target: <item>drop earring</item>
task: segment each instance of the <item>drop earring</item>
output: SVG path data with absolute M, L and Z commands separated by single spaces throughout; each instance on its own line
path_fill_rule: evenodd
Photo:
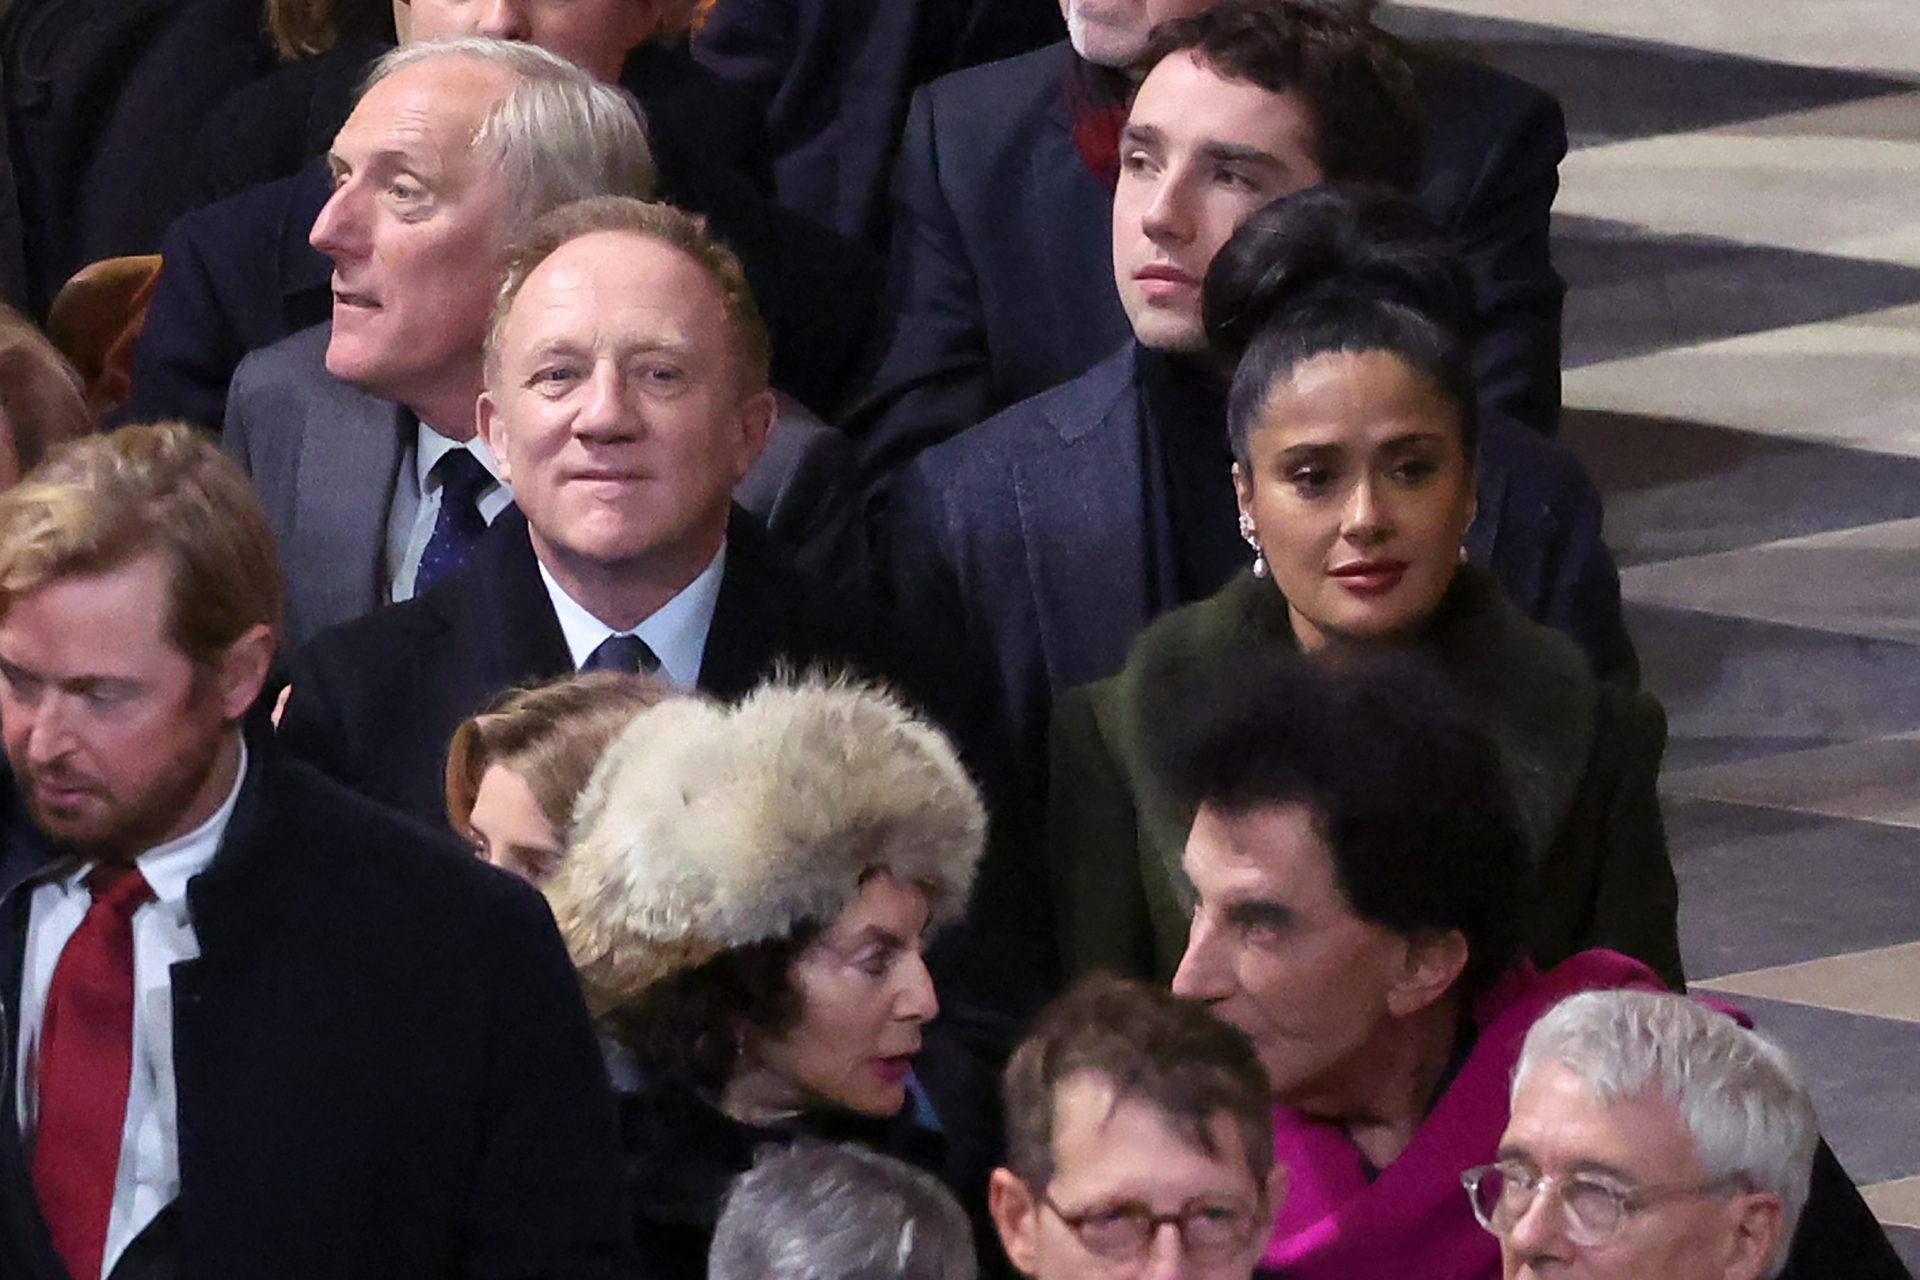
M 1238 516 L 1238 530 L 1241 537 L 1254 552 L 1252 571 L 1255 578 L 1265 578 L 1268 574 L 1268 566 L 1251 517 L 1244 510 Z

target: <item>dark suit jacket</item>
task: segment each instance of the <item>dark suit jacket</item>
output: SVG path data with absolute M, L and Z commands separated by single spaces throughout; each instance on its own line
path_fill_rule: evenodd
M 903 474 L 890 505 L 887 569 L 897 611 L 992 668 L 986 675 L 1020 775 L 1043 777 L 1048 713 L 1054 696 L 1117 671 L 1135 634 L 1161 612 L 1183 603 L 1149 566 L 1163 564 L 1175 530 L 1149 527 L 1143 511 L 1146 481 L 1135 345 L 1131 341 L 1084 376 L 1017 406 L 923 455 Z M 1601 672 L 1631 680 L 1632 652 L 1620 611 L 1617 573 L 1600 537 L 1600 500 L 1577 461 L 1562 447 L 1500 419 L 1482 428 L 1477 516 L 1466 541 L 1470 555 L 1493 572 L 1524 612 L 1579 639 Z
M 322 633 L 293 655 L 289 672 L 293 690 L 280 726 L 280 740 L 289 750 L 361 793 L 427 821 L 445 823 L 444 766 L 453 730 L 512 686 L 569 674 L 575 669 L 537 567 L 523 516 L 511 511 L 498 519 L 465 568 L 416 598 Z M 897 675 L 884 636 L 859 609 L 785 560 L 751 516 L 737 508 L 729 528 L 727 559 L 699 675 L 699 687 L 727 700 L 747 692 L 783 661 L 799 671 L 818 665 L 880 677 Z
M 751 175 L 765 168 L 764 151 L 740 120 L 744 111 L 732 90 L 674 49 L 646 45 L 628 58 L 626 83 L 645 109 L 660 181 L 657 197 L 708 217 L 714 232 L 738 253 L 773 339 L 773 384 L 818 412 L 834 407 L 857 366 L 877 305 L 877 265 L 870 254 L 763 195 Z M 218 432 L 231 380 L 243 356 L 331 318 L 331 262 L 306 241 L 332 185 L 324 164 L 314 160 L 286 176 L 196 209 L 170 226 L 162 247 L 164 263 L 136 349 L 130 402 L 115 416 L 119 423 L 182 417 Z M 272 153 L 262 153 L 252 163 L 270 166 Z
M 4 54 L 7 126 L 22 214 L 30 293 L 24 304 L 40 318 L 60 286 L 79 268 L 101 257 L 154 252 L 168 223 L 189 206 L 179 150 L 205 116 L 227 93 L 272 69 L 272 56 L 260 28 L 260 0 L 16 0 L 7 11 L 0 49 Z
M 360 616 L 380 603 L 388 515 L 401 465 L 412 439 L 412 419 L 400 407 L 356 390 L 325 372 L 324 357 L 330 331 L 323 324 L 247 357 L 235 376 L 222 445 L 251 476 L 276 539 L 288 587 L 285 633 L 295 645 L 325 627 Z M 839 581 L 858 568 L 858 538 L 854 536 L 850 447 L 836 431 L 785 411 L 775 421 L 766 449 L 736 490 L 736 497 L 794 551 L 795 559 Z
M 479 863 L 449 839 L 370 805 L 261 743 L 218 855 L 187 890 L 201 957 L 172 969 L 181 1197 L 126 1255 L 115 1276 L 241 1277 L 626 1276 L 631 1260 L 611 1094 L 569 961 L 537 892 Z M 0 1272 L 13 1280 L 65 1280 L 31 1192 L 10 1092 L 0 1112 Z M 18 999 L 30 884 L 0 900 L 0 996 Z M 5 779 L 6 838 L 15 856 L 36 842 Z M 16 1020 L 7 1019 L 6 1062 L 14 1061 Z
M 869 389 L 849 423 L 861 441 L 863 485 L 880 488 L 917 453 L 1001 410 L 1084 372 L 1132 333 L 1114 287 L 1110 252 L 1111 194 L 1083 164 L 1071 141 L 1064 85 L 1075 56 L 1063 42 L 1027 55 L 944 77 L 915 95 L 896 174 L 893 242 L 884 312 L 892 328 Z M 1500 72 L 1416 49 L 1410 55 L 1426 116 L 1418 203 L 1461 246 L 1476 285 L 1481 333 L 1475 352 L 1482 407 L 1550 431 L 1558 411 L 1561 282 L 1549 263 L 1548 218 L 1567 141 L 1558 107 L 1549 96 Z
M 778 197 L 783 204 L 879 252 L 887 249 L 887 188 L 910 96 L 920 85 L 952 71 L 1019 54 L 1060 39 L 1064 33 L 1056 0 L 725 0 L 713 9 L 693 41 L 695 59 L 743 90 L 766 121 Z

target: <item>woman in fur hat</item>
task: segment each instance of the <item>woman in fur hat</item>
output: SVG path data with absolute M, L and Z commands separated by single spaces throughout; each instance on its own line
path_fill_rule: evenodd
M 816 680 L 762 687 L 731 709 L 701 700 L 671 700 L 644 713 L 608 747 L 578 804 L 567 856 L 546 889 L 591 1005 L 607 1031 L 638 1063 L 640 1088 L 624 1097 L 622 1118 L 641 1253 L 649 1276 L 700 1278 L 722 1194 L 760 1148 L 804 1137 L 860 1141 L 952 1177 L 944 1143 L 910 1071 L 938 1005 L 921 950 L 929 930 L 960 915 L 982 850 L 986 820 L 980 798 L 948 740 L 889 696 L 854 684 Z M 963 1201 L 978 1200 L 979 1188 L 956 1184 Z

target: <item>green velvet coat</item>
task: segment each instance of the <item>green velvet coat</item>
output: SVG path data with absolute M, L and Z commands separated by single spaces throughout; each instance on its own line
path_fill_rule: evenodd
M 1574 643 L 1523 616 L 1484 572 L 1462 567 L 1418 644 L 1439 666 L 1497 744 L 1536 874 L 1528 932 L 1534 956 L 1543 969 L 1587 948 L 1608 947 L 1643 961 L 1676 987 L 1682 978 L 1677 936 L 1677 891 L 1655 791 L 1666 734 L 1664 713 L 1651 697 L 1598 680 Z M 1170 977 L 1185 947 L 1188 917 L 1180 859 L 1193 814 L 1178 803 L 1151 763 L 1155 680 L 1183 665 L 1223 661 L 1249 642 L 1296 645 L 1285 601 L 1274 585 L 1248 572 L 1210 598 L 1165 614 L 1139 636 L 1118 675 L 1067 694 L 1054 708 L 1048 844 L 1061 944 L 1069 973 L 1099 968 L 1164 980 Z

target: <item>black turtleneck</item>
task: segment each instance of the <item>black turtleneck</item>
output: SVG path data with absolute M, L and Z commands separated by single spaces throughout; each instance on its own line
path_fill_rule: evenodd
M 1226 379 L 1191 358 L 1141 348 L 1138 354 L 1148 527 L 1160 536 L 1153 537 L 1154 596 L 1167 607 L 1211 596 L 1249 562 L 1251 553 L 1237 533 L 1237 511 L 1230 475 L 1232 459 L 1226 425 Z

